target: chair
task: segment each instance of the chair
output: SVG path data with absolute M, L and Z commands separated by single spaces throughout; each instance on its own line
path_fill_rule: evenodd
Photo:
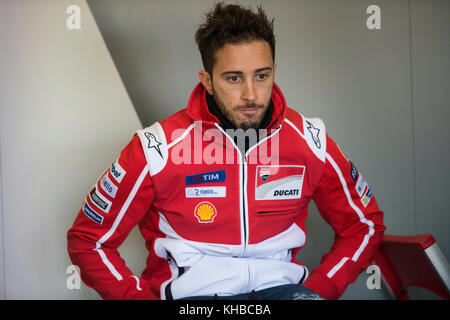
M 406 288 L 408 286 L 416 286 L 424 288 L 433 292 L 446 300 L 450 300 L 450 276 L 449 265 L 446 258 L 442 253 L 432 235 L 401 236 L 387 235 L 385 234 L 381 245 L 375 259 L 375 263 L 380 269 L 382 278 L 395 299 L 404 300 L 410 300 Z

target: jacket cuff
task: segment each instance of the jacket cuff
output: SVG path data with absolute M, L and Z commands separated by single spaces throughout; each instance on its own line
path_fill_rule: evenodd
M 160 300 L 152 291 L 147 281 L 139 277 L 139 283 L 133 276 L 129 276 L 106 287 L 95 288 L 104 300 Z
M 310 289 L 318 294 L 325 299 L 330 300 L 334 300 L 339 298 L 339 294 L 336 285 L 333 280 L 323 275 L 318 271 L 313 271 L 306 281 L 302 285 Z

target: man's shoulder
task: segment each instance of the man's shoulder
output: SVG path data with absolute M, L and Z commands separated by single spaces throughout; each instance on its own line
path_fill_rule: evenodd
M 326 149 L 326 140 L 327 138 L 325 125 L 321 118 L 314 118 L 306 117 L 292 108 L 287 107 L 284 121 L 287 125 L 295 130 L 300 137 L 306 141 L 311 150 L 321 161 L 325 161 Z
M 175 141 L 183 137 L 183 133 L 190 129 L 193 122 L 186 113 L 186 109 L 183 109 L 163 120 L 156 122 L 136 132 L 141 142 L 148 163 L 153 165 L 149 166 L 150 175 L 155 175 L 163 169 L 167 163 L 168 159 L 168 150 Z
M 286 110 L 285 117 L 284 121 L 288 123 L 289 125 L 294 126 L 303 134 L 305 133 L 305 129 L 307 129 L 307 127 L 314 126 L 320 127 L 324 132 L 325 130 L 325 125 L 322 119 L 318 117 L 312 117 L 306 116 L 299 112 L 294 109 L 287 107 Z
M 175 113 L 163 120 L 159 122 L 165 131 L 169 132 L 173 132 L 175 130 L 182 129 L 186 129 L 191 125 L 192 125 L 193 120 L 189 117 L 186 111 L 186 108 L 184 108 Z
M 154 131 L 157 127 L 159 135 L 164 134 L 164 140 L 169 144 L 175 139 L 177 138 L 178 133 L 188 129 L 192 125 L 193 121 L 186 113 L 186 108 L 184 108 L 171 115 L 165 119 L 153 123 L 145 127 L 141 131 L 145 132 Z
M 303 128 L 302 123 L 303 115 L 297 111 L 289 107 L 286 108 L 285 118 L 284 120 L 289 123 L 289 122 L 293 124 L 303 133 Z

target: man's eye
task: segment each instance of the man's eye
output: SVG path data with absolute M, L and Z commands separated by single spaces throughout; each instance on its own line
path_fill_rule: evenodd
M 237 76 L 232 76 L 228 78 L 228 81 L 233 82 L 237 82 L 239 79 L 239 77 Z
M 269 75 L 267 74 L 258 74 L 257 76 L 258 80 L 266 80 L 264 79 L 268 78 Z

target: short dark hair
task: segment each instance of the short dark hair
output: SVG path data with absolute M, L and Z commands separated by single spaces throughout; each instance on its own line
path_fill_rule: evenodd
M 270 46 L 273 61 L 275 61 L 275 38 L 273 32 L 274 18 L 270 22 L 262 7 L 258 6 L 256 12 L 235 4 L 230 4 L 226 5 L 219 1 L 212 10 L 205 14 L 204 23 L 200 25 L 195 35 L 195 39 L 199 49 L 205 70 L 212 76 L 212 72 L 215 61 L 215 52 L 226 44 L 238 44 L 251 42 L 257 40 L 265 40 Z

